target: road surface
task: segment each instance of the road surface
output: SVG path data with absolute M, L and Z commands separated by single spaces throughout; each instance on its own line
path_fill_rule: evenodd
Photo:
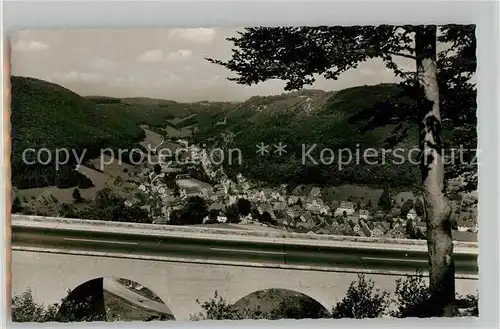
M 130 289 L 126 287 L 117 281 L 113 279 L 109 278 L 103 278 L 103 289 L 108 292 L 123 299 L 132 304 L 136 306 L 144 309 L 162 314 L 173 314 L 170 310 L 165 304 L 149 299 Z

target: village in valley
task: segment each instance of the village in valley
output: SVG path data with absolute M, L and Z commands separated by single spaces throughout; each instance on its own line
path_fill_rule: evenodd
M 370 189 L 357 186 L 323 187 L 311 185 L 288 186 L 284 184 L 276 186 L 251 181 L 239 173 L 232 180 L 226 175 L 222 166 L 217 166 L 211 162 L 208 151 L 196 145 L 188 145 L 188 141 L 183 139 L 172 139 L 169 146 L 176 145 L 177 149 L 184 145 L 183 152 L 171 157 L 157 157 L 158 163 L 152 168 L 145 168 L 140 175 L 144 178 L 137 188 L 142 192 L 125 201 L 127 205 L 141 204 L 142 208 L 147 210 L 153 219 L 153 224 L 177 224 L 179 213 L 191 202 L 200 202 L 206 205 L 208 212 L 198 223 L 195 218 L 190 224 L 223 224 L 232 227 L 264 227 L 284 230 L 299 233 L 322 234 L 406 239 L 426 239 L 426 224 L 422 219 L 424 209 L 423 198 L 410 191 L 401 191 L 394 193 L 388 189 Z M 477 197 L 471 194 L 460 194 L 452 200 L 454 229 L 453 234 L 455 240 L 468 241 L 477 241 Z M 159 148 L 155 147 L 154 156 L 158 154 Z M 141 199 L 149 200 L 145 206 Z

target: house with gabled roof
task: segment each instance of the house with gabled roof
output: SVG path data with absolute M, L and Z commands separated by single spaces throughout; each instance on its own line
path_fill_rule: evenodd
M 294 218 L 298 218 L 304 211 L 302 208 L 296 205 L 295 206 L 289 207 L 286 211 L 289 217 Z
M 373 236 L 372 235 L 372 232 L 365 221 L 362 218 L 359 223 L 361 228 L 361 230 L 364 236 L 369 237 Z
M 305 185 L 302 184 L 297 186 L 292 190 L 291 195 L 294 196 L 303 196 L 303 192 L 305 188 Z
M 348 221 L 352 222 L 356 224 L 358 224 L 360 220 L 359 219 L 357 216 L 347 216 L 347 221 L 350 222 Z
M 320 210 L 320 213 L 323 215 L 330 215 L 331 213 L 331 207 L 325 204 L 323 204 Z
M 376 226 L 372 231 L 372 237 L 380 237 L 384 235 L 384 232 L 378 228 Z
M 313 220 L 313 217 L 311 213 L 312 212 L 306 211 L 304 212 L 300 215 L 300 220 L 303 222 L 308 222 Z
M 375 228 L 373 229 L 377 228 L 383 232 L 387 232 L 390 228 L 390 224 L 384 221 L 380 221 L 382 222 L 376 222 L 375 224 Z
M 411 208 L 407 214 L 406 218 L 409 220 L 416 220 L 417 216 L 416 210 L 413 208 Z
M 359 212 L 359 218 L 362 219 L 367 220 L 369 219 L 369 215 L 370 215 L 368 210 L 364 209 L 360 209 Z
M 273 209 L 275 210 L 279 210 L 284 211 L 289 208 L 288 207 L 287 203 L 283 201 L 273 202 Z
M 270 188 L 264 188 L 263 190 L 262 188 L 263 195 L 264 193 L 265 200 L 270 201 L 273 199 L 273 193 L 274 191 Z
M 300 197 L 292 195 L 290 196 L 289 196 L 287 201 L 288 205 L 291 205 L 289 206 L 296 204 L 298 202 L 299 198 Z
M 353 221 L 347 221 L 347 223 L 351 228 L 353 233 L 358 234 L 356 233 L 360 232 L 360 228 L 361 230 L 359 223 L 357 223 Z
M 335 212 L 335 216 L 341 216 L 345 213 L 348 216 L 352 215 L 355 213 L 354 204 L 351 202 L 346 201 L 342 201 L 340 207 L 337 208 Z
M 262 203 L 257 206 L 258 211 L 262 214 L 263 213 L 267 211 L 269 213 L 271 213 L 273 210 L 273 208 L 271 204 L 266 202 L 264 203 Z
M 287 225 L 288 224 L 287 220 L 287 216 L 285 212 L 281 210 L 275 210 L 274 212 L 276 219 L 278 223 L 279 224 L 283 225 Z
M 308 195 L 308 200 L 306 201 L 310 202 L 315 199 L 319 198 L 321 194 L 321 188 L 319 187 L 312 187 Z
M 457 227 L 458 231 L 463 232 L 472 231 L 475 229 L 475 225 L 473 221 L 461 219 L 460 218 L 457 222 Z
M 313 200 L 309 200 L 304 206 L 305 209 L 316 213 L 320 213 L 323 208 L 324 208 L 324 204 L 322 200 L 320 199 L 311 199 Z
M 273 190 L 271 194 L 271 198 L 274 200 L 281 202 L 285 202 L 286 200 L 284 195 L 282 195 L 279 191 Z

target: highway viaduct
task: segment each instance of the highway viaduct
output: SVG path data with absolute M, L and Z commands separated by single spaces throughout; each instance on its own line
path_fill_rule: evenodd
M 253 232 L 242 230 L 162 226 L 16 215 L 12 215 L 12 294 L 18 294 L 30 287 L 36 300 L 45 304 L 59 302 L 68 291 L 92 279 L 103 277 L 125 278 L 139 283 L 156 293 L 170 309 L 177 320 L 188 320 L 190 315 L 201 310 L 195 299 L 203 301 L 213 297 L 215 291 L 232 303 L 247 295 L 260 290 L 271 288 L 287 289 L 302 293 L 316 300 L 329 310 L 344 296 L 351 282 L 357 280 L 357 274 L 364 273 L 365 277 L 374 280 L 377 288 L 394 292 L 396 279 L 415 273 L 415 269 L 427 270 L 427 247 L 425 241 L 401 240 L 298 234 Z M 475 293 L 478 289 L 477 243 L 456 243 L 454 249 L 456 268 L 456 289 L 459 294 Z

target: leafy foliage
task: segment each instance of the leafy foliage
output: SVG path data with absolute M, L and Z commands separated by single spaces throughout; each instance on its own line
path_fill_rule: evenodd
M 296 27 L 256 27 L 246 28 L 235 37 L 227 38 L 233 43 L 232 56 L 230 60 L 226 62 L 212 59 L 207 59 L 211 62 L 220 64 L 239 75 L 230 79 L 238 83 L 249 85 L 272 79 L 279 79 L 287 82 L 285 90 L 299 89 L 308 84 L 312 84 L 315 80 L 314 75 L 320 74 L 329 79 L 337 79 L 340 74 L 352 68 L 357 67 L 358 63 L 371 58 L 380 57 L 389 65 L 393 64 L 392 57 L 397 54 L 411 51 L 410 44 L 412 40 L 410 28 L 404 29 L 399 26 L 381 25 L 377 26 L 358 26 L 342 27 L 338 26 Z
M 432 302 L 431 294 L 428 286 L 421 271 L 417 271 L 416 275 L 406 277 L 404 280 L 400 279 L 396 279 L 396 286 L 394 303 L 397 308 L 389 313 L 393 317 L 401 318 L 412 317 L 421 317 L 419 318 L 432 317 L 434 314 L 434 306 Z M 478 306 L 478 296 L 472 295 L 468 295 L 464 296 L 457 296 L 458 311 L 457 316 L 473 316 L 477 317 L 479 313 Z
M 332 318 L 374 318 L 379 317 L 387 313 L 390 302 L 389 299 L 389 293 L 380 291 L 374 288 L 375 283 L 371 280 L 366 280 L 363 275 L 358 275 L 358 282 L 352 282 L 345 297 L 332 309 Z
M 416 60 L 417 56 L 414 43 L 414 36 L 424 26 L 398 25 L 381 25 L 377 26 L 313 26 L 291 27 L 258 27 L 246 28 L 239 32 L 237 36 L 228 38 L 233 45 L 231 58 L 227 61 L 207 57 L 208 61 L 223 66 L 237 75 L 228 78 L 240 84 L 249 85 L 272 79 L 279 79 L 286 82 L 285 90 L 294 90 L 313 83 L 316 76 L 321 75 L 327 79 L 337 79 L 342 73 L 355 68 L 361 63 L 371 58 L 380 58 L 388 68 L 401 78 L 402 97 L 398 99 L 387 99 L 363 111 L 363 115 L 354 115 L 353 119 L 364 119 L 366 130 L 384 126 L 388 127 L 387 146 L 392 147 L 408 136 L 409 131 L 416 128 L 418 121 L 417 114 L 419 94 L 416 84 L 417 78 L 415 70 L 405 71 L 404 67 L 398 65 L 394 59 L 400 57 Z M 476 69 L 476 42 L 474 25 L 445 25 L 439 27 L 440 35 L 436 40 L 446 46 L 438 55 L 438 74 L 442 119 L 452 121 L 453 133 L 446 136 L 442 147 L 475 149 L 477 144 L 476 123 L 476 94 L 475 83 L 472 78 Z M 476 153 L 468 153 L 463 162 L 458 160 L 458 151 L 454 163 L 446 167 L 446 177 L 461 177 L 465 179 L 465 190 L 474 190 L 477 185 L 476 163 L 470 162 Z M 399 124 L 390 126 L 395 119 Z
M 147 210 L 143 209 L 139 205 L 126 206 L 125 201 L 127 200 L 113 193 L 111 189 L 107 187 L 97 192 L 94 202 L 88 203 L 82 208 L 76 208 L 69 204 L 62 204 L 60 212 L 60 216 L 70 218 L 82 218 L 98 220 L 126 222 L 151 223 L 152 220 Z
M 216 290 L 213 298 L 208 301 L 200 302 L 197 298 L 196 303 L 202 306 L 203 312 L 191 316 L 191 320 L 195 321 L 204 320 L 238 320 L 243 319 L 243 317 L 239 310 L 229 303 L 219 295 Z
M 413 200 L 409 199 L 405 201 L 401 207 L 401 211 L 400 214 L 401 218 L 406 218 L 409 211 L 413 208 L 414 204 Z
M 72 193 L 72 196 L 75 203 L 80 203 L 84 200 L 83 199 L 81 195 L 80 190 L 77 188 L 75 188 Z
M 237 204 L 232 204 L 228 206 L 225 212 L 225 214 L 229 223 L 238 223 L 240 220 L 240 216 L 239 209 Z
M 320 304 L 311 298 L 291 298 L 283 297 L 276 307 L 269 311 L 262 311 L 259 307 L 255 309 L 247 307 L 240 307 L 227 301 L 215 291 L 213 298 L 203 302 L 196 300 L 197 304 L 201 306 L 202 312 L 190 316 L 191 320 L 205 320 L 278 319 L 303 319 L 310 318 L 315 319 L 327 317 L 340 318 L 373 318 L 387 315 L 398 318 L 413 317 L 427 317 L 432 316 L 432 308 L 430 291 L 421 272 L 417 272 L 415 275 L 396 280 L 396 289 L 394 298 L 387 292 L 381 292 L 375 288 L 373 281 L 364 279 L 364 275 L 358 275 L 358 281 L 353 281 L 350 286 L 345 297 L 333 307 L 332 314 L 328 314 Z M 98 321 L 103 320 L 89 313 L 90 299 L 80 303 L 72 302 L 66 297 L 62 299 L 61 304 L 56 304 L 45 306 L 35 302 L 31 290 L 27 289 L 24 293 L 12 297 L 12 318 L 14 322 L 51 322 Z M 478 295 L 467 295 L 456 297 L 460 312 L 456 316 L 478 316 Z M 65 304 L 66 313 L 61 314 L 59 305 Z M 396 307 L 389 311 L 390 303 Z M 69 296 L 72 291 L 67 291 Z
M 48 322 L 70 322 L 93 321 L 98 321 L 101 319 L 85 311 L 90 309 L 90 304 L 87 302 L 77 303 L 69 301 L 68 297 L 71 291 L 68 291 L 68 296 L 62 299 L 60 304 L 56 303 L 51 305 L 45 306 L 36 302 L 33 297 L 32 290 L 28 288 L 25 292 L 12 297 L 11 311 L 12 321 L 15 322 L 35 322 L 39 323 Z M 67 311 L 63 314 L 60 313 L 60 305 L 64 304 Z M 76 314 L 82 314 L 83 310 L 87 315 L 81 317 L 77 317 Z
M 208 206 L 205 200 L 198 196 L 192 196 L 194 197 L 189 197 L 186 204 L 182 210 L 171 213 L 170 220 L 170 224 L 175 225 L 187 225 L 202 224 L 204 219 L 208 214 Z
M 20 198 L 17 196 L 16 196 L 13 201 L 11 208 L 11 213 L 18 213 L 22 211 L 24 209 L 21 202 Z
M 26 291 L 18 295 L 12 296 L 12 301 L 11 314 L 13 322 L 44 322 L 55 321 L 57 313 L 58 310 L 57 305 L 51 305 L 47 307 L 34 301 L 31 289 L 27 289 Z
M 159 175 L 161 172 L 161 167 L 157 162 L 154 166 L 154 169 L 153 169 L 155 173 L 155 174 Z
M 422 200 L 419 198 L 417 198 L 416 202 L 415 200 L 414 208 L 418 216 L 423 216 L 424 214 L 424 206 Z
M 396 288 L 395 292 L 397 309 L 391 312 L 391 316 L 400 318 L 411 317 L 428 317 L 432 316 L 432 311 L 429 304 L 430 296 L 430 292 L 428 287 L 424 280 L 421 272 L 418 272 L 417 275 L 408 277 L 404 280 L 400 279 L 396 279 Z
M 240 214 L 244 216 L 248 215 L 250 213 L 251 209 L 252 206 L 250 201 L 246 199 L 242 198 L 239 198 L 237 202 L 237 206 Z

